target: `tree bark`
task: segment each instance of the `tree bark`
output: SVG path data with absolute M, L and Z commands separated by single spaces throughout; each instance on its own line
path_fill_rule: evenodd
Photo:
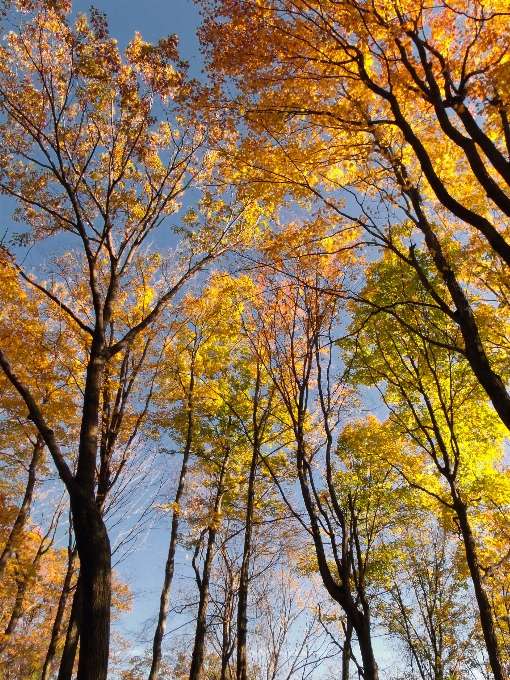
M 423 203 L 421 195 L 417 188 L 411 185 L 406 169 L 401 162 L 390 159 L 393 164 L 396 178 L 402 190 L 410 199 L 416 215 L 416 224 L 423 234 L 428 248 L 437 270 L 442 277 L 447 287 L 455 307 L 455 315 L 449 314 L 459 326 L 464 341 L 466 357 L 477 379 L 486 392 L 503 423 L 510 429 L 510 396 L 502 379 L 492 368 L 484 348 L 474 313 L 468 299 L 459 282 L 444 253 L 440 242 L 423 209 Z M 414 249 L 411 249 L 411 263 L 415 268 L 421 280 L 430 291 L 430 286 L 423 274 L 414 254 Z
M 77 680 L 107 680 L 110 632 L 111 578 L 111 549 L 107 530 L 95 498 L 96 468 L 98 445 L 100 404 L 106 358 L 101 323 L 97 323 L 89 359 L 83 402 L 77 468 L 74 483 L 68 487 L 76 541 L 80 562 L 80 574 L 83 592 L 80 631 L 80 644 Z
M 210 585 L 210 578 L 214 552 L 215 543 L 219 521 L 219 513 L 221 509 L 221 503 L 224 491 L 223 489 L 227 463 L 229 452 L 227 451 L 223 460 L 217 490 L 214 507 L 214 518 L 208 530 L 208 538 L 206 554 L 202 574 L 199 585 L 200 597 L 197 617 L 195 638 L 190 669 L 190 680 L 200 680 L 205 654 L 205 640 L 207 624 L 207 610 L 209 601 Z
M 80 639 L 77 680 L 107 680 L 110 624 L 111 573 L 111 559 L 110 542 L 99 510 L 94 499 L 82 498 L 80 503 L 71 497 L 71 509 L 73 513 L 73 523 L 80 562 L 80 574 L 74 597 L 66 642 L 57 680 L 71 680 L 78 641 Z
M 180 508 L 179 506 L 183 495 L 188 467 L 188 463 L 192 445 L 194 416 L 193 411 L 193 396 L 195 381 L 194 372 L 192 364 L 187 405 L 188 414 L 186 439 L 178 485 L 174 501 L 175 505 L 172 517 L 171 535 L 165 570 L 163 587 L 161 593 L 158 621 L 154 637 L 151 668 L 149 673 L 148 680 L 157 680 L 162 656 L 162 643 L 167 621 L 169 596 L 173 578 L 178 534 Z
M 375 658 L 371 639 L 370 618 L 366 615 L 360 618 L 362 619 L 358 625 L 353 625 L 359 645 L 365 680 L 379 680 L 378 667 Z
M 342 557 L 338 565 L 340 580 L 334 577 L 327 559 L 318 514 L 318 509 L 312 498 L 313 482 L 308 482 L 308 476 L 312 474 L 306 460 L 304 437 L 301 424 L 297 425 L 297 469 L 300 486 L 305 507 L 310 520 L 310 526 L 316 554 L 318 568 L 324 585 L 329 594 L 342 608 L 355 631 L 359 646 L 364 673 L 364 680 L 378 680 L 378 668 L 373 651 L 370 626 L 370 613 L 364 590 L 363 579 L 358 576 L 356 585 L 358 598 L 362 600 L 364 605 L 361 612 L 356 603 L 351 590 L 352 584 L 352 548 L 349 548 L 349 538 L 341 509 L 337 509 L 338 519 L 342 525 Z
M 472 580 L 479 611 L 480 621 L 492 671 L 495 680 L 508 680 L 508 675 L 502 658 L 489 599 L 485 590 L 474 537 L 471 529 L 466 506 L 462 500 L 455 484 L 451 484 L 454 508 L 458 518 L 459 527 L 461 532 L 465 549 L 466 559 Z
M 10 638 L 14 632 L 21 617 L 23 612 L 23 604 L 28 584 L 26 580 L 20 579 L 16 581 L 17 589 L 15 601 L 8 624 L 4 632 L 5 640 L 0 643 L 0 654 L 2 654 L 8 646 L 10 642 Z
M 200 591 L 199 605 L 197 617 L 195 638 L 190 670 L 190 680 L 199 680 L 200 678 L 205 656 L 205 649 L 206 621 L 210 590 L 210 578 L 215 542 L 217 531 L 216 527 L 210 527 L 208 531 L 208 538 L 206 554 L 201 580 Z
M 80 575 L 82 580 L 83 596 L 82 612 L 80 628 L 80 647 L 77 680 L 107 680 L 110 628 L 111 582 L 111 548 L 106 528 L 93 496 L 83 493 L 71 495 L 71 507 L 73 515 L 73 523 L 80 562 Z
M 78 578 L 74 594 L 65 642 L 57 680 L 71 680 L 73 672 L 78 644 L 80 633 L 80 628 L 82 616 L 82 611 L 83 593 L 81 575 Z
M 75 547 L 74 549 L 69 551 L 68 567 L 60 596 L 51 636 L 50 642 L 45 659 L 41 676 L 41 680 L 49 680 L 51 672 L 51 666 L 56 654 L 56 650 L 61 631 L 62 623 L 65 611 L 67 600 L 71 590 L 71 583 L 74 572 L 74 569 L 77 557 L 77 551 Z
M 231 578 L 227 591 L 224 614 L 222 620 L 222 635 L 221 658 L 221 663 L 220 680 L 227 680 L 228 669 L 230 660 L 235 647 L 235 640 L 232 642 L 231 637 L 232 611 L 234 604 L 234 587 L 233 578 Z
M 252 538 L 256 472 L 259 453 L 259 444 L 257 435 L 255 435 L 253 445 L 253 450 L 248 483 L 246 518 L 243 554 L 239 580 L 238 603 L 237 632 L 237 663 L 236 676 L 237 680 L 247 680 L 247 622 L 248 600 L 249 574 Z
M 348 618 L 344 630 L 344 642 L 342 652 L 342 671 L 341 680 L 349 680 L 349 674 L 350 664 L 352 649 L 351 642 L 352 644 L 352 635 L 353 629 L 352 624 Z
M 2 582 L 5 569 L 9 560 L 12 555 L 14 547 L 18 538 L 21 534 L 25 525 L 31 506 L 37 475 L 37 467 L 41 458 L 44 448 L 44 439 L 39 433 L 33 448 L 33 454 L 29 466 L 27 483 L 23 500 L 15 521 L 0 558 L 0 583 Z

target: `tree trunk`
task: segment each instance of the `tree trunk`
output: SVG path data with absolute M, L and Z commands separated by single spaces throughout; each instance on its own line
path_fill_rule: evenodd
M 298 477 L 305 507 L 310 520 L 311 530 L 319 571 L 324 585 L 329 594 L 342 608 L 356 633 L 361 655 L 364 674 L 364 680 L 378 680 L 378 667 L 376 663 L 371 640 L 370 619 L 368 611 L 360 611 L 356 605 L 351 592 L 351 574 L 348 555 L 344 553 L 342 563 L 343 573 L 340 583 L 335 579 L 331 571 L 326 555 L 316 507 L 312 499 L 312 493 L 305 470 L 307 466 L 303 444 L 304 438 L 299 431 L 296 440 L 298 442 L 296 458 Z M 358 581 L 358 595 L 365 599 L 362 581 Z M 342 536 L 342 550 L 346 551 L 346 545 L 345 536 Z
M 52 634 L 43 667 L 41 676 L 41 680 L 49 680 L 51 669 L 51 665 L 55 657 L 57 645 L 60 635 L 62 623 L 68 597 L 70 593 L 73 574 L 77 556 L 76 548 L 69 552 L 68 566 L 62 589 L 52 630 Z
M 83 592 L 82 613 L 80 628 L 80 647 L 77 680 L 107 680 L 110 632 L 111 580 L 111 549 L 108 534 L 95 498 L 96 470 L 97 461 L 100 405 L 106 359 L 103 332 L 97 323 L 91 348 L 84 394 L 77 467 L 74 483 L 68 487 L 76 541 L 80 563 L 80 574 Z
M 342 671 L 341 680 L 349 680 L 349 672 L 352 648 L 351 646 L 353 629 L 352 624 L 348 618 L 344 630 L 344 643 L 342 651 Z
M 33 447 L 33 452 L 28 472 L 28 478 L 23 501 L 19 510 L 15 521 L 0 558 L 0 583 L 2 582 L 5 569 L 8 562 L 12 554 L 15 544 L 23 529 L 30 510 L 36 481 L 36 472 L 44 447 L 44 440 L 40 433 L 38 434 L 36 442 Z
M 501 653 L 489 600 L 485 590 L 474 537 L 472 533 L 466 507 L 460 496 L 456 487 L 452 484 L 452 494 L 465 549 L 466 558 L 473 584 L 478 607 L 481 625 L 492 671 L 495 680 L 508 680 L 508 675 L 501 657 Z
M 222 636 L 221 659 L 221 663 L 220 680 L 227 680 L 227 675 L 229 663 L 234 649 L 235 641 L 231 642 L 231 635 L 232 613 L 234 593 L 231 588 L 228 592 L 225 604 L 225 609 L 222 624 Z M 233 581 L 229 584 L 233 586 Z
M 151 669 L 147 680 L 157 680 L 162 656 L 162 642 L 166 626 L 169 596 L 173 578 L 178 534 L 180 508 L 179 506 L 183 495 L 192 443 L 193 431 L 193 404 L 194 374 L 192 368 L 187 406 L 188 410 L 188 416 L 186 440 L 178 485 L 175 498 L 175 505 L 172 517 L 171 536 L 165 568 L 164 582 L 161 594 L 158 621 L 154 637 Z
M 357 637 L 361 655 L 364 674 L 364 680 L 379 680 L 378 668 L 373 651 L 371 639 L 370 620 L 366 615 L 361 618 L 361 625 L 356 626 L 353 624 L 354 629 Z
M 71 680 L 73 672 L 80 633 L 80 628 L 82 616 L 82 609 L 83 595 L 81 574 L 78 578 L 73 599 L 64 648 L 59 669 L 58 680 Z
M 199 605 L 197 617 L 195 638 L 190 671 L 190 680 L 200 680 L 205 654 L 206 621 L 209 598 L 209 593 L 210 579 L 215 542 L 219 520 L 219 515 L 223 493 L 224 480 L 229 452 L 227 451 L 224 457 L 220 474 L 214 507 L 214 520 L 208 530 L 208 538 L 206 554 L 199 588 L 200 592 Z
M 16 580 L 17 590 L 15 601 L 8 624 L 4 632 L 5 640 L 0 643 L 0 654 L 2 654 L 10 643 L 10 638 L 14 632 L 21 617 L 23 612 L 23 603 L 28 584 L 26 580 Z
M 30 571 L 22 578 L 16 579 L 17 587 L 17 592 L 14 604 L 9 621 L 4 633 L 6 639 L 0 645 L 0 654 L 4 652 L 10 642 L 10 638 L 15 631 L 19 621 L 23 614 L 23 605 L 26 593 L 30 584 L 35 578 L 41 558 L 45 551 L 43 549 L 43 541 L 41 543 L 30 567 Z
M 12 370 L 5 356 L 0 350 L 0 364 L 5 374 L 23 398 L 29 409 L 31 418 L 44 438 L 61 478 L 64 482 L 69 494 L 78 554 L 80 559 L 83 595 L 80 655 L 77 680 L 106 680 L 108 667 L 110 622 L 111 578 L 111 550 L 107 531 L 94 497 L 96 475 L 99 411 L 103 372 L 107 358 L 101 327 L 96 326 L 89 359 L 83 402 L 83 408 L 76 475 L 72 474 L 63 456 L 53 430 L 47 424 L 29 390 Z
M 217 530 L 214 526 L 208 529 L 208 538 L 206 555 L 204 563 L 200 589 L 200 595 L 196 626 L 196 632 L 190 671 L 190 680 L 199 680 L 205 655 L 206 618 L 209 599 L 209 594 L 210 578 L 214 548 Z
M 88 494 L 80 493 L 71 495 L 71 507 L 73 515 L 73 523 L 80 562 L 80 575 L 82 580 L 83 596 L 82 613 L 80 629 L 80 647 L 77 680 L 107 680 L 109 648 L 111 592 L 111 548 L 106 528 L 94 498 Z
M 240 572 L 238 598 L 237 637 L 237 665 L 236 676 L 237 680 L 247 680 L 247 655 L 246 651 L 247 637 L 247 620 L 248 598 L 249 574 L 251 551 L 253 521 L 252 523 L 254 503 L 256 472 L 259 453 L 258 438 L 255 436 L 249 476 L 247 499 L 246 520 L 242 563 Z

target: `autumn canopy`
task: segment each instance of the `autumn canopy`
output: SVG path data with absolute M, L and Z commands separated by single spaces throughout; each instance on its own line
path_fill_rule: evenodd
M 0 20 L 0 189 L 4 222 L 0 250 L 0 680 L 330 680 L 508 680 L 510 673 L 510 133 L 510 6 L 508 0 L 331 0 L 199 0 L 202 78 L 192 79 L 175 34 L 148 44 L 138 32 L 122 52 L 100 8 L 76 15 L 67 0 L 2 0 Z

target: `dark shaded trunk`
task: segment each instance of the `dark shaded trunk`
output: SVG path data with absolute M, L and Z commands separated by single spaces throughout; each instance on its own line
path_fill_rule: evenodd
M 224 598 L 223 603 L 215 602 L 221 619 L 221 664 L 219 680 L 225 680 L 232 677 L 229 665 L 231 658 L 236 646 L 236 639 L 235 626 L 233 626 L 233 621 L 237 588 L 237 581 L 233 562 L 230 558 L 226 542 L 223 542 L 220 549 L 223 560 L 225 571 L 223 576 L 224 592 Z
M 98 444 L 100 403 L 106 359 L 102 331 L 97 326 L 91 348 L 83 402 L 83 412 L 80 435 L 77 469 L 74 483 L 68 487 L 77 549 L 80 560 L 80 575 L 83 595 L 77 680 L 107 680 L 110 632 L 111 582 L 111 550 L 108 534 L 95 498 L 96 469 Z
M 461 499 L 456 487 L 452 485 L 452 494 L 454 502 L 454 506 L 463 540 L 467 562 L 473 584 L 478 607 L 481 625 L 491 667 L 495 680 L 508 680 L 508 675 L 503 662 L 494 622 L 493 615 L 489 600 L 485 590 L 474 537 L 470 525 L 466 507 Z
M 341 680 L 349 680 L 349 675 L 350 663 L 352 651 L 352 637 L 353 629 L 352 624 L 348 619 L 344 629 L 344 642 L 342 652 L 342 669 Z
M 111 585 L 111 552 L 108 534 L 99 509 L 93 496 L 81 492 L 78 497 L 71 495 L 71 507 L 73 515 L 73 523 L 80 562 L 80 575 L 82 580 L 83 596 L 82 613 L 80 629 L 80 647 L 77 680 L 106 680 L 108 665 L 110 629 Z
M 53 429 L 48 426 L 37 404 L 28 389 L 13 371 L 5 356 L 0 350 L 0 364 L 5 374 L 23 398 L 29 409 L 31 418 L 44 438 L 60 476 L 66 486 L 69 496 L 78 553 L 80 559 L 83 595 L 80 655 L 77 680 L 107 680 L 110 628 L 111 573 L 111 550 L 106 528 L 94 498 L 98 436 L 99 408 L 103 374 L 107 356 L 104 351 L 104 344 L 101 331 L 96 329 L 90 353 L 83 403 L 83 414 L 80 432 L 77 472 L 73 475 L 63 456 Z
M 232 589 L 229 589 L 225 604 L 225 609 L 222 621 L 222 637 L 221 660 L 220 680 L 227 680 L 228 669 L 230 660 L 235 647 L 235 641 L 231 640 L 232 611 L 233 607 L 234 593 Z
M 71 591 L 71 583 L 75 568 L 77 556 L 77 549 L 69 550 L 68 566 L 60 596 L 56 614 L 54 621 L 50 642 L 45 659 L 41 676 L 41 680 L 49 680 L 51 672 L 51 666 L 55 657 L 57 645 L 60 637 L 62 624 L 68 597 Z
M 17 587 L 16 597 L 9 621 L 4 633 L 5 638 L 3 642 L 0 643 L 0 654 L 3 653 L 10 643 L 10 638 L 14 632 L 23 613 L 23 604 L 28 584 L 26 580 L 20 580 L 22 579 L 16 581 Z
M 76 657 L 77 650 L 80 633 L 80 629 L 82 614 L 83 593 L 81 575 L 78 578 L 73 599 L 68 627 L 57 680 L 71 680 Z
M 207 611 L 209 600 L 211 571 L 214 554 L 214 549 L 219 520 L 219 516 L 223 494 L 224 481 L 229 453 L 228 450 L 223 459 L 217 490 L 214 507 L 214 520 L 208 530 L 208 537 L 206 553 L 203 568 L 202 575 L 199 579 L 197 572 L 197 579 L 200 594 L 195 637 L 190 670 L 190 680 L 200 680 L 205 655 L 207 619 Z
M 249 574 L 252 538 L 256 472 L 259 454 L 258 437 L 254 442 L 248 485 L 246 517 L 243 556 L 239 580 L 238 603 L 237 632 L 237 667 L 236 676 L 237 680 L 247 680 L 247 622 L 248 600 Z
M 222 647 L 221 665 L 220 676 L 220 680 L 227 680 L 227 674 L 229 661 L 231 657 L 231 652 L 225 644 L 228 635 L 227 631 L 223 630 Z M 222 626 L 225 628 L 225 621 Z
M 0 583 L 3 579 L 4 572 L 8 562 L 11 557 L 17 540 L 22 532 L 30 510 L 36 481 L 36 476 L 37 467 L 41 459 L 44 448 L 44 440 L 42 435 L 38 434 L 36 442 L 33 447 L 33 454 L 29 465 L 28 476 L 24 497 L 15 521 L 0 558 Z
M 410 185 L 406 170 L 401 164 L 394 168 L 397 179 L 403 191 L 410 199 L 417 217 L 416 224 L 422 232 L 427 246 L 437 269 L 445 283 L 455 306 L 455 313 L 444 309 L 444 305 L 432 289 L 415 256 L 413 247 L 410 253 L 412 266 L 416 269 L 423 284 L 428 291 L 446 312 L 459 326 L 464 341 L 466 357 L 477 379 L 486 392 L 503 423 L 510 429 L 510 396 L 502 379 L 492 368 L 482 342 L 476 320 L 471 305 L 454 272 L 447 261 L 438 238 L 423 210 L 421 196 L 418 190 Z
M 359 645 L 364 675 L 364 680 L 379 680 L 378 667 L 375 658 L 371 639 L 370 618 L 367 616 L 363 616 L 357 625 L 353 625 Z
M 206 554 L 203 567 L 200 588 L 199 606 L 196 623 L 196 630 L 190 670 L 190 680 L 199 680 L 205 656 L 205 641 L 207 622 L 207 610 L 209 601 L 210 587 L 210 578 L 213 559 L 215 542 L 217 531 L 217 527 L 211 527 L 208 531 L 208 537 Z
M 193 434 L 193 403 L 194 375 L 192 371 L 190 379 L 188 402 L 188 416 L 186 440 L 178 485 L 175 497 L 175 505 L 172 517 L 171 536 L 165 568 L 164 581 L 160 599 L 160 604 L 158 620 L 153 642 L 152 662 L 148 680 L 157 680 L 162 656 L 162 643 L 167 621 L 169 596 L 173 578 L 178 534 L 180 508 L 179 506 L 183 495 L 188 467 L 188 463 L 191 450 Z
M 342 559 L 337 565 L 340 577 L 339 581 L 333 576 L 325 551 L 320 524 L 315 503 L 312 499 L 312 483 L 308 483 L 308 476 L 311 472 L 306 460 L 304 449 L 304 438 L 298 427 L 297 468 L 299 481 L 305 507 L 310 520 L 310 526 L 316 554 L 319 571 L 324 585 L 329 594 L 342 608 L 348 620 L 355 632 L 360 650 L 364 675 L 364 680 L 379 680 L 378 667 L 375 658 L 371 638 L 370 613 L 364 590 L 363 578 L 357 578 L 357 596 L 364 604 L 362 611 L 358 608 L 351 592 L 352 582 L 352 573 L 351 568 L 353 559 L 349 545 L 349 538 L 344 516 L 340 508 L 336 508 L 337 519 L 343 527 L 342 540 Z

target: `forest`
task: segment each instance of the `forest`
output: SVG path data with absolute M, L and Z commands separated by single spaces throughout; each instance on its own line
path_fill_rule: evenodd
M 70 0 L 1 0 L 0 23 L 0 531 L 0 680 L 508 680 L 510 676 L 510 197 L 510 3 L 505 0 L 198 0 L 201 77 L 192 76 L 175 33 L 147 43 L 139 32 L 121 49 L 101 8 L 74 14 Z

